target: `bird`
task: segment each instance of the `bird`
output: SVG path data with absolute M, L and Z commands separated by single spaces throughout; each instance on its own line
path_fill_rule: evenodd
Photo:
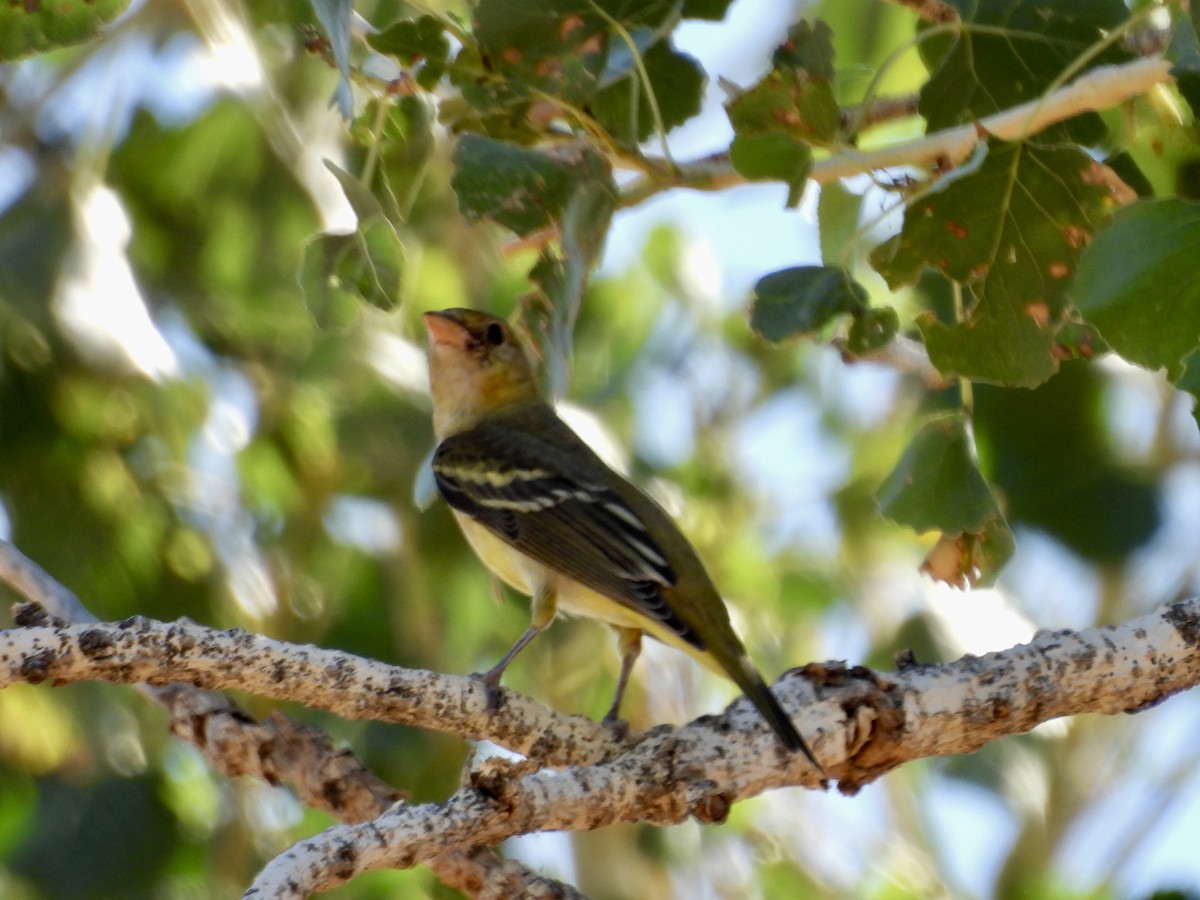
M 787 751 L 801 751 L 819 772 L 824 773 L 813 752 L 749 658 L 730 621 L 727 608 L 692 545 L 663 507 L 601 460 L 544 399 L 527 352 L 505 320 L 481 311 L 457 308 L 424 313 L 430 344 L 428 360 L 436 445 L 432 460 L 433 478 L 474 552 L 496 577 L 531 598 L 531 625 L 497 664 L 482 676 L 493 697 L 507 666 L 528 643 L 550 625 L 559 610 L 597 619 L 615 628 L 622 661 L 615 696 L 604 721 L 617 721 L 620 704 L 645 633 L 686 653 L 710 669 L 731 679 L 750 699 Z

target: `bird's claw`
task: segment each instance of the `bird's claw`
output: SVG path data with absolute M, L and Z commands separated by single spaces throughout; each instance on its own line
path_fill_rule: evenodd
M 498 711 L 500 704 L 500 673 L 492 670 L 484 673 L 473 673 L 469 676 L 482 682 L 486 697 L 486 710 L 489 715 L 493 715 Z
M 629 737 L 631 730 L 629 722 L 614 715 L 610 712 L 601 720 L 601 724 L 611 732 L 617 741 L 624 741 Z

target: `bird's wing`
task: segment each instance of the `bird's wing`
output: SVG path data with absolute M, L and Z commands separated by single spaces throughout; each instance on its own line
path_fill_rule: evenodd
M 669 605 L 662 588 L 673 586 L 678 578 L 666 555 L 637 511 L 598 477 L 604 474 L 603 465 L 582 442 L 563 451 L 562 441 L 580 441 L 562 425 L 549 442 L 505 424 L 485 424 L 443 440 L 433 455 L 433 472 L 440 491 L 452 507 L 468 515 L 517 550 L 618 603 L 657 622 L 701 651 L 706 644 Z

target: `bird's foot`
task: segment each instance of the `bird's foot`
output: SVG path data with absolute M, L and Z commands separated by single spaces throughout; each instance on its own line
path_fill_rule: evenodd
M 495 714 L 500 706 L 500 683 L 502 672 L 493 669 L 483 673 L 472 673 L 470 677 L 482 682 L 486 697 L 486 710 L 489 716 Z
M 627 740 L 631 732 L 629 721 L 619 718 L 610 711 L 601 721 L 602 725 L 611 732 L 616 740 L 621 741 Z

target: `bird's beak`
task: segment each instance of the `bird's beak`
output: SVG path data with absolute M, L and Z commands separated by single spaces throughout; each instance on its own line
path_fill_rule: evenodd
M 443 311 L 432 311 L 422 314 L 432 344 L 450 345 L 461 348 L 465 347 L 469 337 L 469 333 L 463 325 Z

